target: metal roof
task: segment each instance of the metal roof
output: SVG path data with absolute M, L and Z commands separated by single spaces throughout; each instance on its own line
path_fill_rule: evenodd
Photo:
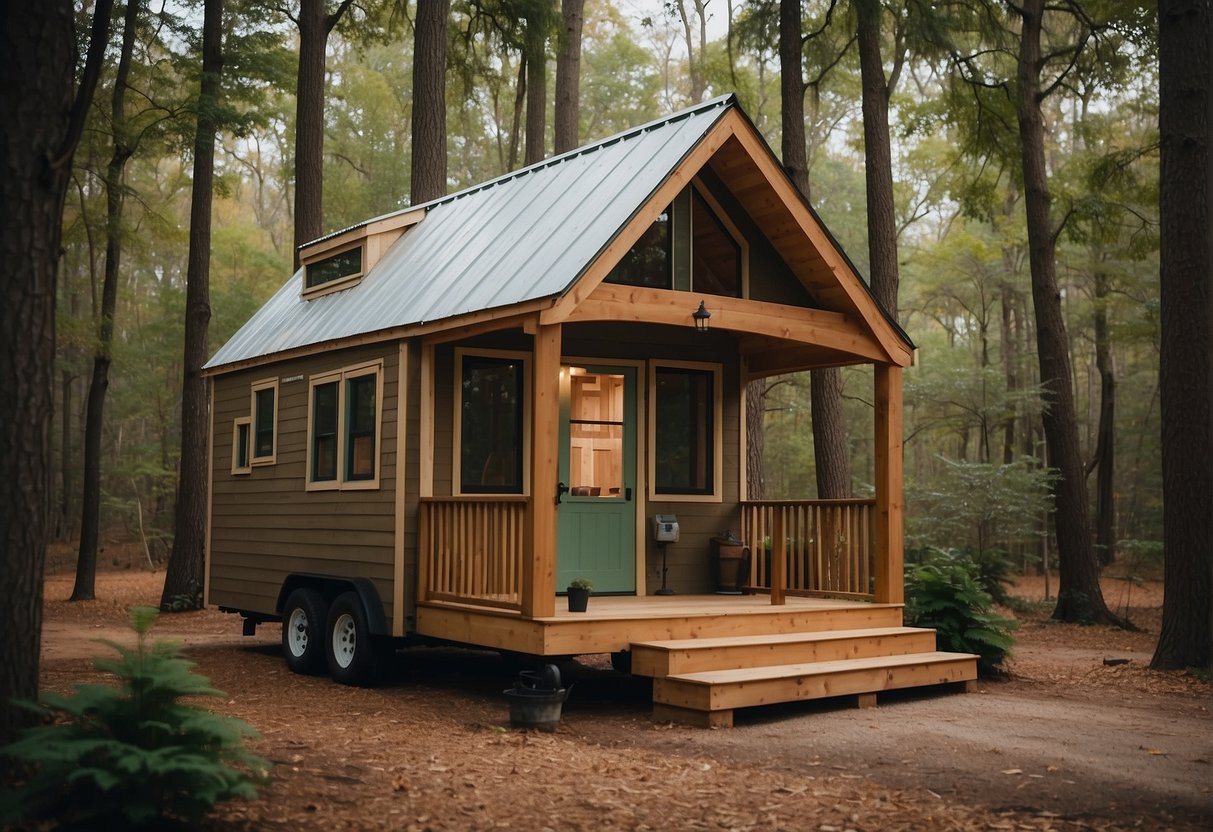
M 736 100 L 728 95 L 410 210 L 426 207 L 426 216 L 399 239 L 354 287 L 308 300 L 301 299 L 302 270 L 296 273 L 205 365 L 212 368 L 311 345 L 560 295 L 567 291 Z

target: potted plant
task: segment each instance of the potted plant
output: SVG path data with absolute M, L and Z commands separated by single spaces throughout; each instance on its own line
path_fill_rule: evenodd
M 585 612 L 587 608 L 589 595 L 592 590 L 592 584 L 589 580 L 582 578 L 578 578 L 571 581 L 567 588 L 568 608 L 570 612 Z

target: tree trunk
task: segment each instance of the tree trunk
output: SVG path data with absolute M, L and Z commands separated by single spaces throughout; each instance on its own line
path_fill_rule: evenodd
M 809 198 L 809 187 L 804 126 L 804 101 L 805 85 L 802 66 L 801 11 L 799 0 L 780 0 L 779 43 L 781 75 L 782 133 L 783 165 L 789 176 L 807 202 Z M 816 479 L 819 499 L 850 497 L 849 453 L 846 428 L 842 413 L 841 375 L 837 367 L 811 371 L 811 399 Z
M 299 268 L 299 247 L 323 234 L 323 161 L 325 78 L 325 54 L 328 31 L 325 26 L 325 0 L 301 0 L 298 16 L 299 42 L 299 60 L 296 91 L 294 227 L 293 255 L 295 268 Z
M 1112 352 L 1107 309 L 1110 290 L 1108 274 L 1101 269 L 1094 274 L 1095 290 L 1094 334 L 1097 369 L 1100 377 L 1100 398 L 1097 442 L 1094 463 L 1096 470 L 1096 520 L 1095 547 L 1101 564 L 1109 566 L 1115 559 L 1117 541 L 1115 507 L 1115 446 L 1116 377 L 1114 357 Z
M 779 48 L 781 75 L 780 85 L 782 121 L 781 148 L 783 166 L 793 183 L 807 201 L 811 192 L 808 179 L 804 108 L 805 86 L 803 72 L 800 0 L 780 0 L 779 15 Z
M 546 154 L 545 146 L 546 140 L 546 20 L 539 15 L 526 21 L 526 39 L 525 60 L 527 67 L 526 114 L 524 165 L 530 165 L 542 161 Z
M 222 37 L 223 0 L 206 0 L 204 8 L 202 77 L 195 139 L 187 275 L 181 426 L 181 448 L 177 492 L 174 539 L 160 604 L 163 611 L 201 608 L 204 574 L 207 491 L 207 442 L 209 422 L 207 384 L 200 371 L 207 358 L 207 333 L 211 312 L 209 302 L 209 268 L 215 144 L 218 125 L 220 78 L 223 66 Z
M 765 500 L 765 469 L 764 460 L 765 438 L 765 397 L 767 386 L 767 379 L 756 379 L 749 382 L 746 389 L 746 446 L 745 451 L 746 457 L 747 499 L 752 500 Z
M 511 127 L 507 169 L 512 171 L 517 168 L 519 140 L 522 130 L 522 115 L 525 108 L 527 81 L 527 62 L 524 56 L 519 63 Z
M 1213 337 L 1211 224 L 1210 203 L 1213 187 L 1209 165 L 1211 56 L 1210 5 L 1202 0 L 1163 0 L 1159 5 L 1161 174 L 1161 316 L 1160 393 L 1161 397 L 1165 559 L 1165 588 L 1162 624 L 1152 666 L 1158 668 L 1209 667 L 1213 662 L 1213 605 L 1210 600 L 1213 577 L 1213 465 L 1213 381 L 1210 364 Z
M 450 0 L 423 0 L 417 7 L 413 64 L 413 106 L 411 172 L 411 205 L 417 205 L 444 196 L 447 189 L 447 149 L 445 89 L 448 23 L 450 14 Z
M 1058 603 L 1052 617 L 1067 621 L 1093 621 L 1123 623 L 1106 608 L 1099 581 L 1099 566 L 1091 542 L 1085 473 L 1079 445 L 1068 340 L 1056 277 L 1054 235 L 1050 219 L 1050 195 L 1044 145 L 1045 134 L 1041 104 L 1040 76 L 1041 54 L 1040 46 L 1044 0 L 1027 0 L 1022 9 L 1023 21 L 1018 60 L 1018 119 L 1020 133 L 1031 278 L 1041 382 L 1046 402 L 1042 417 L 1050 459 L 1059 476 L 1054 488 L 1059 571 Z
M 579 92 L 584 0 L 561 0 L 563 27 L 557 56 L 554 128 L 554 153 L 558 155 L 579 147 Z
M 126 164 L 134 150 L 127 133 L 125 113 L 125 96 L 141 3 L 137 0 L 128 0 L 125 13 L 122 41 L 111 104 L 112 154 L 106 169 L 105 184 L 107 202 L 106 247 L 102 296 L 92 374 L 87 400 L 83 469 L 82 524 L 72 601 L 95 599 L 95 578 L 100 534 L 101 468 L 105 400 L 108 388 L 119 272 L 122 252 L 122 221 Z
M 294 231 L 294 267 L 299 267 L 299 247 L 323 235 L 323 159 L 325 92 L 325 62 L 328 35 L 351 5 L 352 0 L 343 0 L 334 13 L 326 15 L 326 0 L 301 0 L 297 19 L 299 34 L 299 61 L 297 77 L 296 102 Z
M 99 72 L 108 34 L 113 0 L 97 0 L 88 55 L 79 90 L 73 102 L 76 50 L 73 2 L 45 0 L 35 3 L 9 3 L 0 17 L 0 123 L 0 251 L 6 264 L 0 294 L 0 410 L 0 516 L 0 629 L 5 635 L 0 640 L 0 745 L 8 742 L 33 715 L 12 705 L 15 699 L 37 699 L 42 608 L 42 586 L 51 492 L 50 438 L 53 418 L 56 272 L 59 259 L 63 206 L 73 158 Z
M 899 279 L 897 255 L 897 229 L 894 205 L 890 136 L 888 117 L 890 88 L 885 76 L 881 52 L 881 22 L 882 8 L 880 0 L 857 0 L 856 5 L 858 45 L 860 57 L 864 138 L 871 290 L 878 303 L 896 320 Z

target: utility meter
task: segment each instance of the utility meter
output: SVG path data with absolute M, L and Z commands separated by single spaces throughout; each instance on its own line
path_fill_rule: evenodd
M 653 516 L 653 534 L 655 542 L 660 543 L 676 543 L 679 539 L 679 523 L 676 515 L 665 515 L 659 514 Z

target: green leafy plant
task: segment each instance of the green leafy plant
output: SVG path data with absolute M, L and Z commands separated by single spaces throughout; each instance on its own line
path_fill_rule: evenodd
M 193 824 L 210 811 L 216 803 L 235 797 L 256 798 L 256 786 L 265 781 L 270 763 L 245 749 L 245 740 L 257 736 L 248 724 L 178 701 L 188 696 L 222 697 L 181 653 L 180 645 L 164 642 L 149 644 L 147 636 L 158 614 L 154 608 L 138 607 L 130 612 L 138 644 L 132 649 L 110 641 L 101 641 L 118 652 L 118 658 L 94 658 L 94 667 L 117 676 L 119 685 L 77 685 L 74 696 L 45 695 L 41 706 L 22 703 L 52 722 L 27 729 L 0 753 L 29 774 L 15 789 L 0 795 L 0 824 L 50 818 L 66 828 L 144 828 L 170 821 Z
M 590 580 L 583 578 L 578 578 L 571 580 L 568 586 L 569 589 L 583 590 L 588 592 L 593 590 L 593 585 Z
M 969 562 L 942 554 L 923 563 L 909 566 L 906 575 L 906 599 L 905 616 L 907 625 L 936 629 L 938 649 L 956 652 L 972 653 L 979 656 L 978 669 L 982 676 L 996 676 L 1001 672 L 1000 666 L 1009 654 L 1014 642 L 1012 635 L 1019 623 L 991 612 L 992 600 L 979 583 L 977 566 Z

